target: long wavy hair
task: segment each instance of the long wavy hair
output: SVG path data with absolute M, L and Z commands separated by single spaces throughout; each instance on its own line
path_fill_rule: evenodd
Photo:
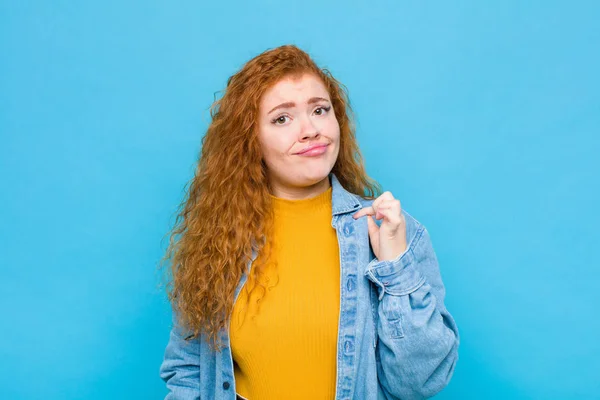
M 273 214 L 266 168 L 258 139 L 257 124 L 260 100 L 265 92 L 283 78 L 294 77 L 309 73 L 319 77 L 327 89 L 340 127 L 340 150 L 332 171 L 346 190 L 371 200 L 381 193 L 381 186 L 367 175 L 355 135 L 355 124 L 346 87 L 336 80 L 327 69 L 318 67 L 308 54 L 294 45 L 285 45 L 263 52 L 249 61 L 236 73 L 229 78 L 223 96 L 210 106 L 211 121 L 203 138 L 199 159 L 194 176 L 185 187 L 185 197 L 178 208 L 175 224 L 169 234 L 169 245 L 160 263 L 162 267 L 169 265 L 166 285 L 168 296 L 179 325 L 191 333 L 190 337 L 204 336 L 213 348 L 220 350 L 220 330 L 226 328 L 233 309 L 235 290 L 252 257 L 253 251 L 258 255 L 252 263 L 252 278 L 266 294 L 266 288 L 260 277 L 267 263 L 272 245 Z

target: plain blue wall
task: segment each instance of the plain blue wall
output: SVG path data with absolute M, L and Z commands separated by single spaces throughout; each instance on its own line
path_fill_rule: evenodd
M 358 118 L 358 135 L 369 172 L 430 230 L 447 290 L 447 306 L 457 321 L 462 337 L 459 360 L 452 383 L 437 397 L 441 399 L 492 398 L 537 399 L 600 398 L 599 290 L 598 231 L 600 123 L 600 8 L 596 1 L 564 2 L 371 2 L 352 6 L 347 2 L 219 2 L 210 6 L 195 2 L 119 1 L 85 2 L 0 2 L 0 247 L 0 299 L 3 321 L 0 333 L 0 386 L 3 399 L 160 399 L 166 392 L 158 373 L 170 325 L 170 308 L 158 284 L 157 263 L 166 245 L 162 240 L 193 171 L 213 96 L 245 61 L 267 49 L 292 42 L 308 52 L 347 86 Z

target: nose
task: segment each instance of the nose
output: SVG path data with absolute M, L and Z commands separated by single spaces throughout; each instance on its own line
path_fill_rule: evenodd
M 310 118 L 307 118 L 302 121 L 300 133 L 300 139 L 301 141 L 308 140 L 312 138 L 318 138 L 320 134 L 320 132 L 318 128 Z

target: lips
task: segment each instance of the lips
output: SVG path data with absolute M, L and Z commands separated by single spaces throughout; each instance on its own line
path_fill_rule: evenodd
M 313 149 L 323 147 L 325 147 L 329 144 L 327 143 L 321 143 L 320 144 L 316 144 L 306 147 L 299 152 L 295 154 L 302 154 Z

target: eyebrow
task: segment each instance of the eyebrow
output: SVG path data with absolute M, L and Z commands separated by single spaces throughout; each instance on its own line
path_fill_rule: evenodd
M 296 106 L 297 105 L 293 102 L 287 102 L 280 104 L 272 109 L 267 113 L 267 115 L 280 108 L 292 108 Z M 320 101 L 325 101 L 329 102 L 329 100 L 321 97 L 311 97 L 307 102 L 307 104 L 311 104 L 316 103 Z

